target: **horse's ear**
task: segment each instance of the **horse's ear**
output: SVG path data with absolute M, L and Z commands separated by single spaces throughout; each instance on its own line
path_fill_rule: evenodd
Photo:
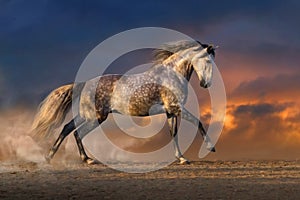
M 214 54 L 214 51 L 215 49 L 213 45 L 209 45 L 207 48 L 207 53 L 210 54 Z

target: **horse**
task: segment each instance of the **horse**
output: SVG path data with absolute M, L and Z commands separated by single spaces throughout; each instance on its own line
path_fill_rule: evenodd
M 181 164 L 190 164 L 189 160 L 184 157 L 179 148 L 177 133 L 178 129 L 178 117 L 181 117 L 196 126 L 206 144 L 206 148 L 211 152 L 215 152 L 215 148 L 207 134 L 200 120 L 187 110 L 183 105 L 186 103 L 188 91 L 188 82 L 195 71 L 200 81 L 200 86 L 207 89 L 212 83 L 213 68 L 216 48 L 212 45 L 203 44 L 198 41 L 177 41 L 162 45 L 161 48 L 154 50 L 154 61 L 151 67 L 143 73 L 127 75 L 110 74 L 101 76 L 84 82 L 68 84 L 60 87 L 52 91 L 42 102 L 39 107 L 33 122 L 32 129 L 35 133 L 35 137 L 43 138 L 44 139 L 50 136 L 54 129 L 61 125 L 64 121 L 67 113 L 71 108 L 72 103 L 78 98 L 78 112 L 72 120 L 65 124 L 58 137 L 49 152 L 45 157 L 48 162 L 52 160 L 63 140 L 73 131 L 82 161 L 89 164 L 93 164 L 97 162 L 86 154 L 82 141 L 83 137 L 97 127 L 106 120 L 109 114 L 114 112 L 131 116 L 147 116 L 165 113 L 169 127 L 174 146 L 175 156 Z M 95 89 L 95 93 L 90 91 Z

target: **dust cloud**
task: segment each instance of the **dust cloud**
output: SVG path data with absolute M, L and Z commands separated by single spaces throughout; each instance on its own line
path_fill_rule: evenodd
M 1 139 L 0 142 L 0 161 L 20 161 L 39 162 L 43 162 L 44 158 L 41 153 L 41 147 L 39 147 L 35 141 L 31 138 L 30 134 L 30 130 L 31 120 L 33 115 L 32 112 L 27 111 L 22 108 L 11 110 L 0 113 L 0 122 L 1 120 L 0 129 L 0 135 Z

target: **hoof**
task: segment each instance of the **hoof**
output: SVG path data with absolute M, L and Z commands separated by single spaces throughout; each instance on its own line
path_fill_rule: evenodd
M 98 161 L 94 159 L 89 158 L 83 161 L 89 165 L 99 164 L 99 162 Z
M 44 157 L 47 164 L 50 164 L 51 158 L 50 156 L 46 156 Z
M 210 147 L 212 148 L 206 148 L 211 152 L 216 152 L 216 151 L 215 147 Z
M 191 164 L 190 163 L 190 161 L 184 158 L 185 157 L 180 157 L 179 160 L 180 164 L 185 165 Z

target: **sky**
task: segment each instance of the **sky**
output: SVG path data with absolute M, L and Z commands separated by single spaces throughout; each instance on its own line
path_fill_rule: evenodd
M 129 29 L 141 27 L 162 27 L 172 29 L 186 34 L 199 41 L 220 46 L 216 55 L 216 63 L 223 77 L 227 96 L 227 115 L 223 132 L 217 146 L 220 150 L 218 154 L 212 156 L 213 159 L 253 159 L 257 158 L 264 159 L 300 159 L 300 102 L 299 98 L 300 80 L 300 25 L 299 1 L 293 0 L 282 1 L 278 0 L 226 1 L 204 1 L 200 0 L 190 1 L 123 1 L 119 0 L 109 1 L 92 1 L 77 0 L 71 1 L 51 0 L 0 0 L 0 109 L 3 115 L 21 105 L 33 110 L 38 104 L 51 90 L 67 83 L 73 82 L 81 64 L 90 51 L 102 41 L 115 34 Z M 201 116 L 209 116 L 209 103 L 203 100 Z M 120 62 L 111 71 L 123 73 L 131 67 L 120 66 Z M 198 93 L 206 93 L 203 89 L 199 89 Z M 206 119 L 202 117 L 205 122 L 210 123 Z

